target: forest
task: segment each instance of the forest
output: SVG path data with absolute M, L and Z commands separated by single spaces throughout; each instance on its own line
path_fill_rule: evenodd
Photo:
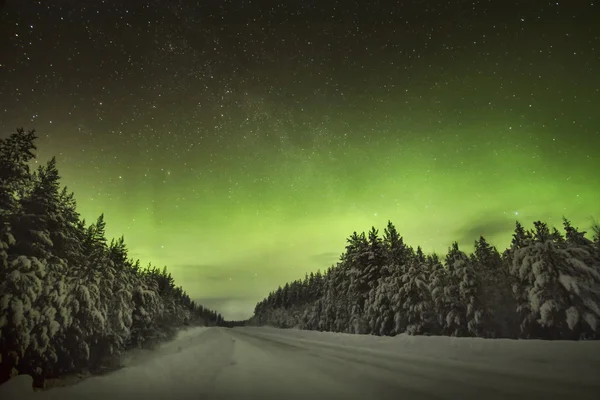
M 474 242 L 474 253 L 467 254 L 454 242 L 444 257 L 435 254 L 425 255 L 420 247 L 414 248 L 407 245 L 393 224 L 389 221 L 382 238 L 374 226 L 367 234 L 354 232 L 347 240 L 347 245 L 338 262 L 324 273 L 317 272 L 278 288 L 257 304 L 248 324 L 336 332 L 393 336 L 404 333 L 412 335 L 439 335 L 465 337 L 562 340 L 587 340 L 600 338 L 600 226 L 594 222 L 592 241 L 563 217 L 563 233 L 541 221 L 533 223 L 533 230 L 526 230 L 518 221 L 509 248 L 500 252 L 483 237 Z
M 91 225 L 79 217 L 73 194 L 61 185 L 55 158 L 34 170 L 36 133 L 20 130 L 0 142 L 0 384 L 16 374 L 32 374 L 36 383 L 65 374 L 83 371 L 100 372 L 125 351 L 132 348 L 148 348 L 173 337 L 179 328 L 191 325 L 219 325 L 223 320 L 221 315 L 196 303 L 177 285 L 169 272 L 151 265 L 142 268 L 139 261 L 130 259 L 123 237 L 107 241 L 103 214 Z

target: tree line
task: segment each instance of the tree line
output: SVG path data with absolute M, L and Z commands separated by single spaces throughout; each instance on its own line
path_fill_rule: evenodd
M 127 349 L 152 345 L 172 337 L 178 328 L 188 325 L 219 325 L 224 321 L 221 315 L 194 302 L 180 286 L 176 286 L 173 278 L 166 268 L 160 269 L 151 265 L 141 268 L 139 260 L 130 260 L 123 237 L 107 242 L 103 214 L 91 225 L 79 217 L 73 194 L 61 187 L 55 158 L 34 170 L 31 166 L 35 156 L 35 131 L 18 130 L 8 138 L 0 140 L 0 383 L 19 373 L 32 375 L 36 382 L 71 372 L 99 371 Z
M 407 245 L 392 223 L 388 223 L 381 238 L 375 226 L 367 233 L 353 233 L 347 240 L 347 245 L 338 262 L 324 273 L 318 271 L 278 288 L 257 304 L 249 324 L 325 331 L 393 336 L 404 333 L 412 335 L 440 335 L 465 337 L 575 340 L 600 338 L 600 227 L 595 222 L 592 240 L 563 218 L 564 233 L 539 221 L 528 231 L 517 221 L 510 247 L 500 252 L 481 236 L 474 244 L 474 251 L 467 255 L 455 241 L 443 257 L 433 254 L 425 255 L 420 247 L 414 248 Z

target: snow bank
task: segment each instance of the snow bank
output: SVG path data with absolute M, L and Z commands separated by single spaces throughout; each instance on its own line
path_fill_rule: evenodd
M 29 395 L 33 394 L 33 378 L 28 375 L 19 375 L 0 385 L 0 399 L 20 399 L 25 398 L 24 395 Z
M 156 358 L 171 354 L 177 353 L 184 348 L 189 346 L 199 335 L 205 332 L 210 328 L 207 327 L 192 327 L 180 330 L 173 340 L 161 344 L 152 350 L 148 349 L 133 349 L 126 352 L 121 358 L 121 366 L 128 367 L 142 364 Z
M 20 375 L 0 385 L 0 399 L 26 400 L 31 399 L 77 398 L 82 393 L 86 395 L 96 393 L 102 394 L 109 388 L 121 390 L 125 396 L 129 394 L 132 388 L 139 388 L 145 385 L 147 390 L 143 393 L 150 395 L 159 388 L 170 387 L 178 382 L 172 375 L 174 360 L 186 361 L 188 365 L 194 365 L 196 350 L 195 348 L 205 343 L 203 334 L 210 328 L 204 327 L 193 327 L 180 331 L 173 340 L 158 346 L 155 350 L 135 349 L 129 350 L 122 356 L 121 363 L 124 368 L 114 373 L 101 376 L 91 376 L 84 380 L 79 380 L 73 385 L 65 384 L 68 382 L 55 383 L 53 388 L 47 391 L 35 392 L 32 387 L 33 379 L 28 375 Z
M 344 346 L 399 355 L 413 355 L 422 358 L 430 358 L 462 361 L 472 363 L 482 363 L 500 365 L 520 366 L 524 369 L 537 365 L 550 365 L 556 369 L 572 370 L 575 366 L 596 370 L 600 367 L 600 341 L 555 341 L 467 338 L 436 336 L 412 336 L 404 334 L 393 337 L 387 337 L 301 330 L 297 329 L 281 329 L 269 327 L 245 327 L 240 329 L 261 334 L 275 335 L 282 338 L 295 339 L 308 343 Z

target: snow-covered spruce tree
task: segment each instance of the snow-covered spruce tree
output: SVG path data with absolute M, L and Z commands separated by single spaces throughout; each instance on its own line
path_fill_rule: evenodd
M 406 272 L 402 275 L 401 280 L 402 285 L 399 291 L 400 305 L 400 310 L 406 322 L 406 333 L 413 335 L 420 335 L 432 332 L 432 305 L 431 294 L 429 291 L 429 282 L 431 271 L 421 248 L 418 247 L 415 255 L 408 260 L 406 268 Z
M 442 335 L 443 329 L 445 322 L 444 316 L 447 308 L 443 287 L 447 279 L 447 272 L 444 267 L 437 254 L 433 253 L 426 256 L 427 270 L 429 275 L 427 280 L 430 305 L 430 325 L 429 330 L 431 335 Z
M 291 304 L 295 306 L 299 306 L 304 304 L 306 303 L 302 297 L 303 293 L 302 286 L 302 281 L 298 279 L 298 280 L 293 281 L 290 285 L 290 300 Z
M 47 272 L 44 283 L 46 289 L 35 305 L 41 317 L 34 330 L 39 338 L 32 347 L 30 357 L 34 359 L 42 358 L 49 362 L 43 370 L 51 369 L 49 365 L 57 365 L 59 351 L 56 335 L 62 335 L 71 322 L 71 311 L 66 301 L 69 290 L 66 278 L 70 275 L 68 262 L 76 262 L 76 253 L 80 250 L 77 245 L 76 226 L 78 215 L 74 209 L 74 203 L 65 190 L 60 191 L 60 178 L 54 157 L 46 165 L 39 167 L 34 177 L 32 187 L 21 199 L 21 227 L 15 231 L 17 238 L 16 252 L 45 260 L 47 264 Z M 50 354 L 44 354 L 43 348 Z M 63 257 L 71 256 L 72 260 Z M 50 337 L 46 336 L 49 331 Z
M 314 302 L 305 305 L 302 310 L 303 313 L 302 318 L 302 323 L 298 325 L 301 329 L 316 330 L 322 330 L 322 324 L 321 319 L 323 311 L 323 299 L 319 299 Z
M 403 333 L 407 330 L 408 324 L 408 316 L 405 311 L 404 306 L 407 299 L 406 294 L 402 289 L 404 284 L 404 277 L 407 275 L 411 260 L 416 256 L 412 248 L 406 248 L 404 258 L 398 261 L 404 263 L 394 268 L 390 281 L 391 296 L 390 299 L 394 315 L 394 323 L 392 333 L 395 335 Z
M 516 306 L 515 311 L 515 320 L 512 327 L 512 331 L 509 337 L 529 338 L 523 327 L 523 322 L 531 316 L 528 297 L 528 286 L 518 275 L 513 266 L 514 255 L 516 251 L 530 245 L 532 240 L 532 234 L 524 228 L 517 220 L 515 224 L 515 229 L 512 236 L 510 247 L 502 253 L 502 257 L 503 269 L 509 271 L 509 279 L 511 282 L 512 300 Z
M 350 319 L 348 328 L 350 333 L 366 333 L 367 329 L 367 323 L 364 317 L 364 307 L 371 285 L 371 279 L 375 274 L 372 262 L 373 255 L 370 248 L 371 246 L 363 231 L 360 235 L 355 232 L 347 239 L 346 253 L 344 254 L 341 262 L 348 275 L 346 279 L 349 279 L 348 294 L 348 301 L 350 308 L 349 313 Z
M 444 330 L 448 335 L 455 336 L 465 336 L 468 334 L 467 317 L 467 310 L 471 302 L 472 289 L 474 285 L 470 269 L 468 256 L 458 248 L 458 242 L 454 242 L 450 248 L 445 260 L 445 267 L 448 272 L 447 277 L 446 284 L 443 290 L 446 302 L 447 312 L 444 317 L 445 321 Z M 463 288 L 463 282 L 465 283 Z
M 385 268 L 382 269 L 382 276 L 388 276 L 398 269 L 405 265 L 413 254 L 413 250 L 405 244 L 403 239 L 400 235 L 391 221 L 388 221 L 387 227 L 385 228 L 383 237 L 384 255 L 384 262 Z M 399 271 L 401 275 L 405 271 Z
M 95 370 L 106 364 L 107 360 L 119 355 L 126 347 L 130 339 L 134 304 L 132 296 L 134 276 L 128 267 L 131 263 L 126 260 L 126 249 L 122 238 L 115 243 L 114 239 L 109 246 L 106 239 L 104 215 L 100 215 L 96 222 L 88 227 L 83 243 L 84 251 L 88 256 L 86 260 L 87 272 L 82 276 L 89 281 L 87 286 L 94 289 L 93 293 L 98 293 L 97 313 L 92 313 L 93 319 L 93 324 L 96 324 L 97 331 L 88 338 L 90 345 L 88 365 Z
M 304 326 L 308 329 L 313 330 L 317 329 L 322 330 L 324 323 L 324 299 L 323 297 L 325 277 L 318 271 L 315 273 L 311 273 L 307 281 L 306 296 L 306 300 L 296 308 L 300 315 L 296 316 L 296 314 L 293 315 L 293 325 L 297 324 L 300 326 Z
M 18 369 L 19 365 L 30 360 L 23 360 L 27 351 L 32 344 L 31 334 L 39 320 L 39 311 L 34 307 L 44 292 L 44 281 L 46 274 L 46 266 L 44 261 L 24 256 L 20 256 L 8 261 L 8 267 L 9 273 L 5 273 L 0 284 L 0 361 L 2 368 L 0 382 L 4 381 Z
M 379 319 L 379 309 L 368 307 L 368 302 L 371 292 L 375 291 L 381 279 L 389 274 L 388 266 L 386 262 L 386 250 L 382 240 L 378 235 L 378 230 L 373 227 L 368 235 L 369 249 L 369 257 L 367 267 L 365 271 L 364 279 L 368 282 L 368 291 L 364 295 L 364 302 L 362 308 L 362 325 L 365 327 L 361 329 L 361 333 L 372 333 L 373 327 L 373 322 Z
M 59 204 L 59 179 L 56 161 L 53 157 L 46 166 L 40 166 L 33 176 L 31 189 L 21 197 L 19 211 L 14 217 L 18 224 L 12 228 L 16 241 L 13 250 L 15 254 L 21 254 L 42 259 L 50 259 L 54 257 L 53 252 L 54 245 L 50 237 L 51 229 L 55 235 L 60 227 Z
M 398 296 L 401 285 L 401 279 L 404 272 L 405 265 L 411 254 L 412 250 L 407 246 L 391 221 L 388 221 L 382 240 L 383 250 L 383 258 L 378 280 L 376 285 L 370 289 L 367 310 L 369 325 L 373 334 L 382 335 L 394 335 L 403 331 L 404 327 L 398 328 L 395 321 L 399 321 L 399 326 L 404 325 L 400 309 L 400 305 L 401 301 Z
M 311 289 L 310 293 L 312 297 L 313 302 L 322 298 L 324 293 L 324 280 L 325 278 L 323 273 L 321 273 L 320 268 L 314 275 L 313 281 L 311 285 Z
M 268 296 L 261 302 L 257 308 L 258 313 L 257 314 L 257 322 L 261 325 L 269 325 L 270 321 L 269 316 L 272 310 L 272 304 L 273 292 L 270 292 Z
M 281 301 L 283 309 L 287 309 L 291 307 L 291 301 L 290 284 L 286 282 L 282 288 L 282 297 Z
M 394 297 L 399 293 L 401 285 L 400 276 L 397 272 L 391 275 L 380 278 L 379 284 L 374 288 L 370 292 L 368 303 L 372 317 L 370 322 L 373 334 L 385 336 L 390 335 L 392 336 L 402 332 L 397 331 L 395 323 L 395 316 L 400 313 L 400 306 L 399 301 L 393 301 Z
M 565 232 L 565 254 L 566 261 L 559 277 L 560 283 L 569 294 L 572 306 L 566 310 L 567 321 L 570 331 L 569 336 L 574 338 L 593 339 L 600 339 L 600 256 L 597 252 L 594 242 L 585 237 L 586 232 L 580 231 L 571 225 L 569 220 L 563 217 L 563 225 Z
M 326 326 L 328 330 L 336 332 L 349 332 L 350 322 L 350 298 L 349 289 L 350 283 L 347 265 L 341 260 L 334 269 L 332 268 L 326 289 L 325 298 L 325 313 L 327 322 Z
M 23 193 L 28 187 L 31 180 L 31 174 L 29 166 L 29 162 L 35 158 L 34 152 L 36 149 L 34 142 L 37 137 L 34 130 L 26 132 L 21 128 L 15 133 L 4 139 L 0 139 L 0 215 L 3 224 L 7 222 L 10 215 L 14 214 L 18 207 L 18 202 Z
M 321 325 L 324 331 L 333 331 L 334 329 L 336 311 L 335 306 L 334 282 L 335 276 L 337 273 L 335 266 L 331 266 L 326 272 L 323 284 L 323 307 L 321 317 Z
M 41 374 L 48 364 L 56 364 L 57 354 L 54 338 L 66 321 L 57 321 L 57 317 L 69 315 L 63 308 L 64 304 L 64 294 L 56 295 L 56 290 L 65 291 L 61 282 L 67 271 L 66 261 L 55 255 L 52 235 L 57 236 L 64 235 L 64 219 L 60 212 L 59 178 L 54 157 L 44 166 L 39 167 L 37 173 L 32 175 L 26 190 L 21 190 L 18 200 L 18 207 L 11 217 L 15 242 L 8 252 L 9 258 L 24 256 L 32 261 L 44 266 L 44 274 L 42 282 L 43 291 L 28 307 L 29 336 L 30 340 L 17 365 L 18 370 L 29 370 L 34 372 L 33 376 Z
M 72 311 L 73 320 L 68 333 L 68 352 L 75 368 L 96 368 L 100 358 L 100 354 L 105 350 L 105 338 L 108 332 L 106 324 L 108 312 L 108 300 L 112 294 L 112 283 L 114 276 L 112 269 L 107 263 L 106 250 L 105 225 L 102 214 L 96 222 L 84 230 L 81 244 L 84 255 L 79 265 L 75 266 L 69 277 L 69 282 L 71 289 L 67 302 Z
M 470 336 L 489 337 L 491 329 L 489 325 L 489 319 L 481 303 L 480 298 L 482 291 L 479 283 L 477 279 L 473 264 L 467 255 L 463 253 L 458 261 L 455 261 L 453 268 L 451 270 L 456 276 L 456 280 L 458 281 L 459 297 L 461 304 L 465 307 L 464 316 L 467 330 L 463 335 Z
M 29 344 L 31 324 L 27 314 L 43 290 L 42 280 L 45 274 L 45 266 L 38 260 L 32 260 L 26 257 L 18 258 L 12 250 L 16 242 L 11 229 L 19 223 L 14 219 L 20 209 L 19 199 L 24 191 L 29 187 L 31 180 L 29 163 L 34 157 L 35 146 L 34 141 L 36 137 L 34 131 L 26 132 L 20 128 L 16 133 L 4 139 L 0 139 L 0 383 L 4 382 L 16 369 L 17 364 L 23 356 Z
M 475 252 L 471 256 L 471 264 L 475 271 L 475 277 L 477 288 L 477 297 L 480 302 L 482 309 L 477 335 L 481 337 L 499 337 L 504 338 L 515 337 L 516 310 L 517 306 L 512 291 L 512 277 L 502 261 L 501 256 L 495 247 L 489 244 L 484 237 L 480 237 L 475 243 Z
M 117 240 L 112 240 L 108 248 L 107 257 L 114 270 L 113 293 L 113 297 L 109 301 L 109 310 L 111 311 L 108 323 L 112 333 L 118 341 L 117 346 L 120 348 L 125 348 L 131 334 L 132 320 L 134 305 L 132 293 L 133 291 L 133 285 L 136 280 L 133 271 L 134 264 L 127 257 L 127 249 L 122 236 Z
M 571 248 L 579 247 L 587 251 L 580 253 L 578 259 L 593 268 L 597 267 L 598 255 L 596 252 L 594 241 L 589 239 L 585 236 L 587 232 L 578 230 L 578 228 L 573 227 L 568 219 L 563 217 L 563 226 L 565 233 L 564 242 L 560 243 Z M 600 272 L 599 268 L 597 272 Z
M 58 174 L 54 158 L 45 166 L 38 169 L 37 173 L 31 174 L 27 164 L 33 157 L 35 135 L 33 131 L 26 134 L 23 130 L 19 130 L 7 140 L 1 140 L 0 173 L 0 196 L 3 204 L 0 208 L 1 229 L 4 233 L 2 260 L 3 267 L 0 271 L 0 282 L 8 283 L 7 275 L 20 276 L 23 265 L 43 266 L 43 277 L 39 270 L 37 274 L 44 290 L 33 297 L 33 291 L 17 293 L 13 293 L 13 305 L 19 297 L 27 304 L 27 320 L 29 343 L 20 358 L 18 368 L 23 371 L 31 371 L 34 376 L 42 369 L 48 369 L 57 359 L 57 337 L 69 322 L 70 312 L 64 305 L 67 288 L 64 282 L 66 271 L 65 259 L 62 257 L 61 250 L 67 250 L 70 243 L 60 240 L 70 234 L 66 228 L 77 219 L 73 202 L 69 202 L 69 196 L 65 190 L 58 192 Z M 4 336 L 4 343 L 12 343 L 8 336 Z M 6 365 L 10 362 L 6 357 L 1 364 Z M 0 315 L 7 318 L 6 309 Z M 6 376 L 3 372 L 1 379 Z
M 581 260 L 588 258 L 593 246 L 580 244 L 572 239 L 578 235 L 570 234 L 572 242 L 557 239 L 550 231 L 545 223 L 538 221 L 534 223 L 535 229 L 527 240 L 520 247 L 513 250 L 512 261 L 512 272 L 519 280 L 518 288 L 522 291 L 518 297 L 520 301 L 519 308 L 525 311 L 521 325 L 521 336 L 528 338 L 559 339 L 578 339 L 584 337 L 598 337 L 598 321 L 600 317 L 600 275 L 595 267 L 587 265 Z
M 11 229 L 17 223 L 14 218 L 19 212 L 20 207 L 19 200 L 31 184 L 31 176 L 29 162 L 35 158 L 34 152 L 36 148 L 34 142 L 36 138 L 35 131 L 26 132 L 22 129 L 18 129 L 17 132 L 4 139 L 0 139 L 0 282 L 4 282 L 8 272 L 9 250 L 16 242 Z

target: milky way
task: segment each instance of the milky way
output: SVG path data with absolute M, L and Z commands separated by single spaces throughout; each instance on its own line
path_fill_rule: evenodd
M 456 239 L 468 249 L 481 233 L 500 247 L 507 245 L 515 218 L 528 225 L 537 218 L 557 225 L 564 214 L 585 230 L 600 213 L 600 30 L 597 26 L 600 4 L 580 1 L 425 1 L 380 2 L 376 1 L 287 1 L 276 7 L 269 1 L 51 1 L 7 0 L 0 21 L 0 135 L 7 136 L 17 127 L 38 130 L 39 163 L 56 154 L 64 185 L 75 193 L 81 215 L 91 221 L 104 211 L 109 236 L 125 235 L 132 257 L 169 268 L 191 296 L 233 318 L 250 316 L 254 303 L 278 285 L 335 263 L 349 234 L 393 221 L 408 243 L 441 253 Z

